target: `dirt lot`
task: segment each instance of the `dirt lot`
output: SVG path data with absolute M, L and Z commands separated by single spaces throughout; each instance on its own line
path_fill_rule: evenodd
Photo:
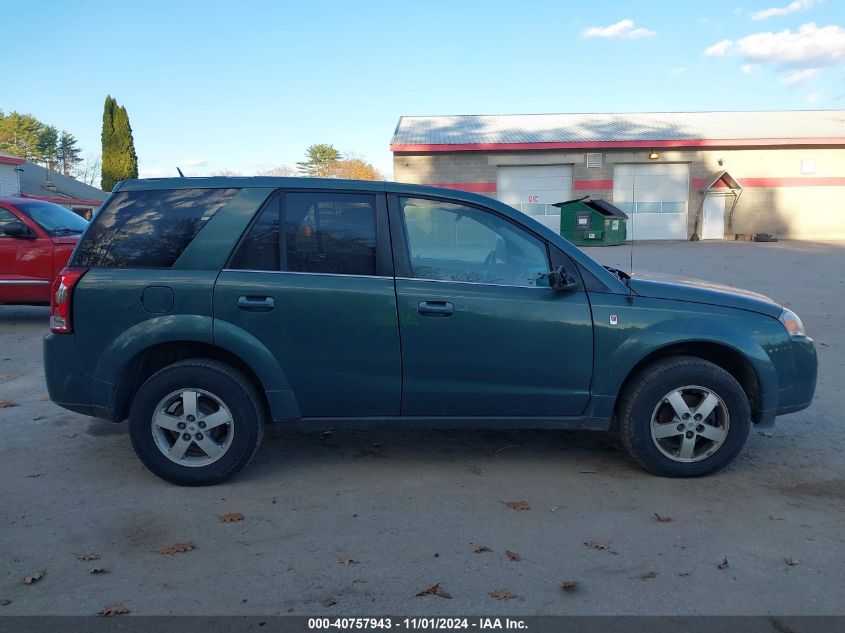
M 809 410 L 782 418 L 770 432 L 753 431 L 742 457 L 720 475 L 698 480 L 658 479 L 643 472 L 604 434 L 557 432 L 369 432 L 270 434 L 252 465 L 228 485 L 191 490 L 166 484 L 146 471 L 133 454 L 125 427 L 67 412 L 45 400 L 40 341 L 46 329 L 46 309 L 0 307 L 0 400 L 19 405 L 0 410 L 0 614 L 92 614 L 108 603 L 120 602 L 136 614 L 711 614 L 845 614 L 845 431 L 843 427 L 845 360 L 845 244 L 776 243 L 647 243 L 636 247 L 634 267 L 709 279 L 758 290 L 796 309 L 816 339 L 821 363 L 816 403 Z M 600 261 L 627 268 L 627 247 L 591 250 Z M 158 549 L 190 540 L 196 550 L 167 556 Z M 414 595 L 438 582 L 453 598 Z M 507 589 L 519 598 L 498 602 L 487 593 Z M 222 524 L 217 515 L 243 512 L 243 521 Z M 505 501 L 526 501 L 531 510 L 516 512 Z M 562 592 L 561 581 L 577 580 L 576 591 Z M 36 571 L 45 575 L 30 586 L 21 581 Z M 485 544 L 491 550 L 474 554 L 472 544 Z M 518 551 L 521 561 L 509 560 L 504 550 Z M 78 560 L 82 554 L 98 554 L 99 560 Z M 608 549 L 589 549 L 589 540 Z M 673 520 L 659 523 L 655 513 Z

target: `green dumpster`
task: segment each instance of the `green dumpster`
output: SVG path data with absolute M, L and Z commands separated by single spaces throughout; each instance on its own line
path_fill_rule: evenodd
M 622 210 L 603 200 L 590 200 L 588 196 L 583 198 L 557 203 L 552 206 L 560 207 L 561 215 L 560 234 L 576 245 L 587 246 L 604 246 L 625 244 L 627 234 L 626 226 L 628 217 Z

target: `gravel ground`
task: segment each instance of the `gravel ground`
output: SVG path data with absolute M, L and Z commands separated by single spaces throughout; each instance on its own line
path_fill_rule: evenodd
M 841 412 L 845 407 L 845 336 L 840 326 L 845 309 L 845 244 L 661 243 L 636 245 L 635 268 L 705 278 L 762 292 L 796 309 L 817 342 L 821 366 L 816 402 L 809 410 L 779 419 L 774 430 L 753 431 L 743 455 L 719 475 L 697 480 L 660 479 L 640 471 L 608 434 L 561 432 L 422 431 L 306 433 L 272 432 L 250 466 L 229 484 L 192 490 L 167 484 L 147 472 L 132 452 L 125 424 L 113 424 L 64 411 L 45 399 L 40 340 L 46 330 L 46 308 L 0 307 L 0 400 L 18 405 L 0 410 L 0 614 L 93 614 L 108 603 L 122 603 L 135 614 L 491 614 L 845 614 L 845 459 Z M 598 260 L 628 269 L 629 248 L 590 249 Z M 159 550 L 186 541 L 196 545 L 193 551 L 168 555 Z M 417 593 L 439 582 L 452 599 Z M 243 512 L 242 521 L 222 523 L 217 515 Z M 501 589 L 517 596 L 500 602 L 488 594 Z M 515 512 L 503 502 L 525 501 L 531 509 Z M 575 591 L 561 591 L 562 581 L 578 581 Z M 44 576 L 29 586 L 22 581 L 38 571 Z M 506 549 L 519 553 L 521 561 L 508 560 Z M 490 550 L 474 554 L 473 544 L 486 545 Z

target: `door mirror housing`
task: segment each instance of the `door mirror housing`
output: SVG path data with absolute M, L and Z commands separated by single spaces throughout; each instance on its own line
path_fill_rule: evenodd
M 14 220 L 3 224 L 3 232 L 5 236 L 16 238 L 29 238 L 33 236 L 24 223 L 18 220 Z
M 551 288 L 557 292 L 566 292 L 578 289 L 579 285 L 575 277 L 566 271 L 563 265 L 560 265 L 554 270 L 546 274 Z

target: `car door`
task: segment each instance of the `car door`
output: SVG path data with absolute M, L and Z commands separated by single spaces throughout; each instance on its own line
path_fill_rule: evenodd
M 272 353 L 285 373 L 303 418 L 397 416 L 400 410 L 401 374 L 399 337 L 386 206 L 384 194 L 311 190 L 279 192 L 259 212 L 214 287 L 215 330 L 222 319 L 254 336 Z
M 49 301 L 49 297 L 52 280 L 52 263 L 53 243 L 32 221 L 8 208 L 0 207 L 0 302 L 40 303 Z M 3 228 L 8 222 L 20 222 L 26 226 L 28 233 L 23 236 L 13 237 L 4 233 Z
M 403 364 L 403 416 L 559 417 L 580 415 L 588 402 L 593 350 L 591 313 L 584 288 L 562 292 L 550 289 L 547 274 L 550 268 L 548 245 L 533 233 L 490 209 L 433 198 L 391 196 L 390 207 Z M 578 274 L 568 259 L 569 273 Z

